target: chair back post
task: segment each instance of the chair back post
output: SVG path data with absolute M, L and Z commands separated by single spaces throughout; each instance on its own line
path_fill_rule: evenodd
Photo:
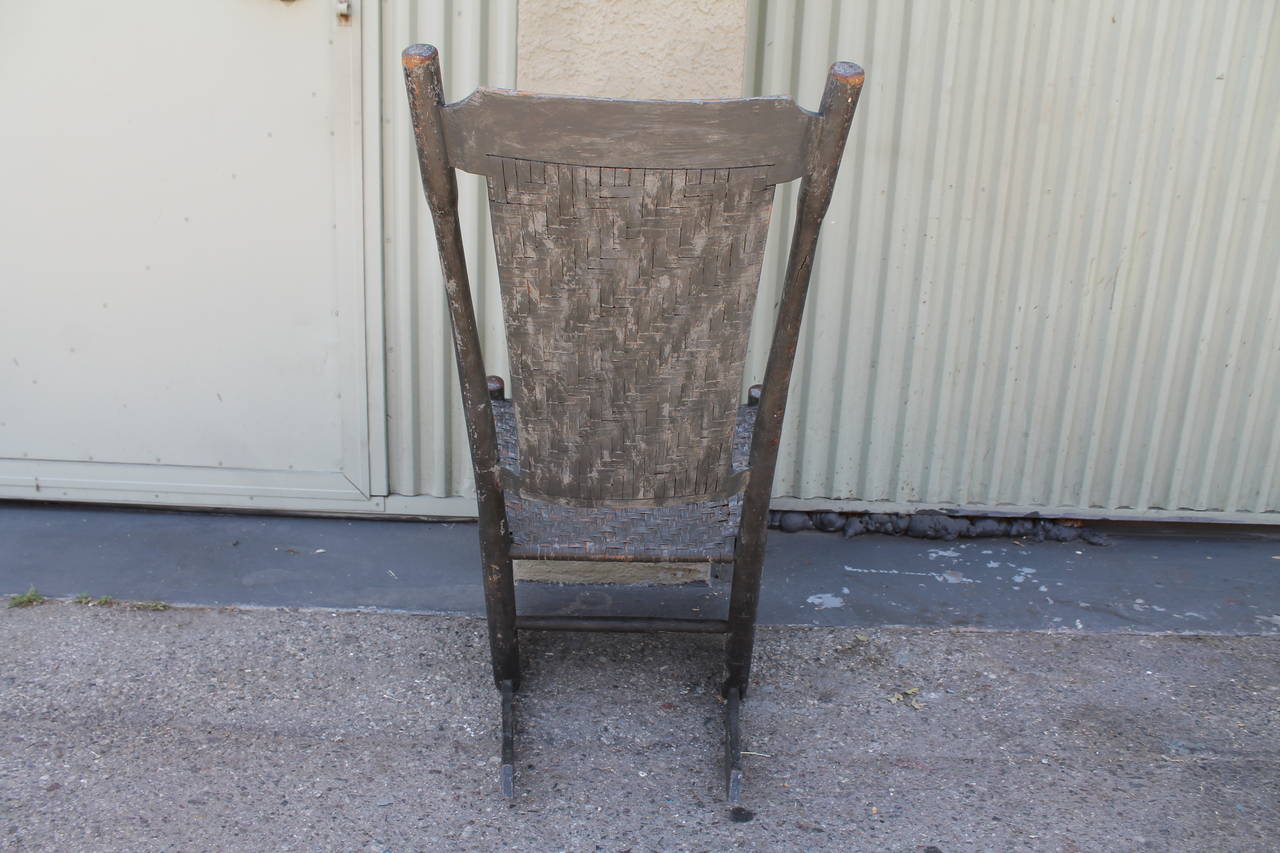
M 514 585 L 503 491 L 499 476 L 497 439 L 472 298 L 457 207 L 458 194 L 455 173 L 449 161 L 440 109 L 445 103 L 438 50 L 431 45 L 414 45 L 403 51 L 402 58 L 422 179 L 438 242 L 460 384 L 466 428 L 472 457 L 480 520 L 480 536 L 486 604 L 496 683 L 518 680 Z
M 735 555 L 730 605 L 729 676 L 726 687 L 735 687 L 745 693 L 751 661 L 762 564 L 767 534 L 767 517 L 790 382 L 819 231 L 831 199 L 843 151 L 864 79 L 863 69 L 851 62 L 837 62 L 831 67 L 819 108 L 819 119 L 811 135 L 781 299 L 763 381 L 750 454 L 750 477 L 745 492 Z

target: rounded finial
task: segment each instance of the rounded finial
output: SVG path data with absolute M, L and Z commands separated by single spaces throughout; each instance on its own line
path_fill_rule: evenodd
M 402 63 L 404 67 L 412 68 L 427 64 L 438 60 L 438 49 L 432 45 L 426 44 L 417 44 L 407 47 L 402 53 Z
M 862 85 L 865 76 L 865 72 L 860 66 L 855 63 L 846 61 L 837 61 L 831 67 L 830 72 L 830 76 L 845 82 L 851 85 Z

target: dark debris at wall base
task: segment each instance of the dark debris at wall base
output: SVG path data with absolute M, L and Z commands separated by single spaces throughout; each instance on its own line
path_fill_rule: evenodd
M 832 512 L 770 511 L 769 527 L 789 532 L 814 529 L 827 532 L 842 532 L 846 539 L 867 533 L 876 533 L 927 539 L 954 540 L 958 538 L 1009 538 L 1030 541 L 1080 541 L 1096 545 L 1107 545 L 1105 533 L 1085 527 L 1082 521 L 1070 519 L 1051 519 L 1035 517 L 1005 518 L 956 516 L 933 510 L 923 510 L 916 513 L 844 513 Z

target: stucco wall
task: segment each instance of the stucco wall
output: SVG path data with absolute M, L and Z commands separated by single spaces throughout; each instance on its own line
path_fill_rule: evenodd
M 742 96 L 747 28 L 746 0 L 526 0 L 518 5 L 518 86 L 523 89 L 542 92 L 630 98 L 718 98 Z

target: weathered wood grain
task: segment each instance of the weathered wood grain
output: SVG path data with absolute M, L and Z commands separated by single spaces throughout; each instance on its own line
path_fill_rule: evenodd
M 416 45 L 403 51 L 402 59 L 423 184 L 435 228 L 449 310 L 480 515 L 480 541 L 488 625 L 495 683 L 519 686 L 519 656 L 515 623 L 516 614 L 512 560 L 509 551 L 504 499 L 499 474 L 497 442 L 457 209 L 456 173 L 448 166 L 440 110 L 445 100 L 438 52 L 430 45 Z
M 785 97 L 702 101 L 634 101 L 546 95 L 481 88 L 468 97 L 441 110 L 450 165 L 471 173 L 488 174 L 490 156 L 579 165 L 663 169 L 712 169 L 757 166 L 769 167 L 769 183 L 785 182 L 803 176 L 806 166 L 806 151 L 817 117 Z
M 801 185 L 794 229 L 778 314 L 758 406 L 759 412 L 752 440 L 750 460 L 752 479 L 747 486 L 734 560 L 734 579 L 731 591 L 727 653 L 728 676 L 725 685 L 726 694 L 732 690 L 745 695 L 749 681 L 762 568 L 767 534 L 767 515 L 790 382 L 819 231 L 831 199 L 841 159 L 864 79 L 863 69 L 853 63 L 837 62 L 831 67 L 820 106 L 821 118 L 808 145 L 806 176 Z

